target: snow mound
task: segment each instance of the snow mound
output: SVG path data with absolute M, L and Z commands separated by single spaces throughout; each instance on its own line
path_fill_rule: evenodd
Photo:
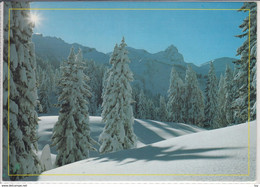
M 54 180 L 63 181 L 73 180 L 71 181 L 93 180 L 95 181 L 102 180 L 110 181 L 115 180 L 172 180 L 193 181 L 197 180 L 202 181 L 250 181 L 255 180 L 256 150 L 256 120 L 250 123 L 246 123 L 214 130 L 203 131 L 173 138 L 162 140 L 155 143 L 134 149 L 121 151 L 114 153 L 105 154 L 97 157 L 91 158 L 70 164 L 45 172 L 38 177 L 30 177 L 25 180 L 52 181 Z M 166 133 L 163 136 L 158 129 L 152 129 L 163 137 L 170 135 Z M 250 139 L 250 150 L 248 146 Z M 250 152 L 250 159 L 247 158 Z M 247 167 L 250 163 L 250 168 Z
M 42 151 L 41 158 L 41 160 L 40 158 L 42 164 L 45 171 L 48 170 L 53 169 L 52 161 L 50 151 L 50 147 L 48 143 L 47 145 L 45 145 Z

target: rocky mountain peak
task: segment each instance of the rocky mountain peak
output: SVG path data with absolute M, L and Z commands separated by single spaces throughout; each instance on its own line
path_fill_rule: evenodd
M 178 53 L 178 49 L 173 45 L 171 45 L 165 49 L 165 52 L 168 54 L 174 54 Z
M 177 48 L 173 45 L 170 45 L 169 47 L 165 49 L 164 54 L 166 58 L 167 58 L 174 63 L 184 63 L 184 59 L 182 54 L 179 53 Z

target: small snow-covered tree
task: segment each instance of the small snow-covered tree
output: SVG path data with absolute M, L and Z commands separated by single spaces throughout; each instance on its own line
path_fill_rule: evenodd
M 89 111 L 90 115 L 95 115 L 97 111 L 98 104 L 97 103 L 98 82 L 97 81 L 97 71 L 96 67 L 95 62 L 91 60 L 92 61 L 86 61 L 86 67 L 87 67 L 85 71 L 86 71 L 86 73 L 90 78 L 90 80 L 89 85 L 91 89 L 92 95 L 89 101 L 90 102 Z
M 168 101 L 167 106 L 168 116 L 168 120 L 172 122 L 184 122 L 185 112 L 185 86 L 174 67 L 172 67 L 170 79 L 170 84 L 168 92 Z
M 136 147 L 136 141 L 137 139 L 134 133 L 133 126 L 134 120 L 132 106 L 131 107 L 132 99 L 132 89 L 129 82 L 133 81 L 133 75 L 130 69 L 128 64 L 130 61 L 127 55 L 126 44 L 123 38 L 121 43 L 119 47 L 116 45 L 110 60 L 110 63 L 112 66 L 108 72 L 108 77 L 104 91 L 103 98 L 103 104 L 102 119 L 106 124 L 101 135 L 100 135 L 99 139 L 101 146 L 99 150 L 101 154 L 105 153 L 118 151 L 124 149 L 128 149 Z
M 218 91 L 218 100 L 217 105 L 218 103 L 217 108 L 217 124 L 216 128 L 220 127 L 224 127 L 227 126 L 227 122 L 226 118 L 225 107 L 224 108 L 226 101 L 226 96 L 224 86 L 224 77 L 221 75 L 219 82 Z
M 237 55 L 241 55 L 240 60 L 233 62 L 238 65 L 239 70 L 234 79 L 239 85 L 239 93 L 235 99 L 233 106 L 234 111 L 235 115 L 235 119 L 241 119 L 238 121 L 243 122 L 249 119 L 253 121 L 256 117 L 256 67 L 257 45 L 257 6 L 256 2 L 245 2 L 241 8 L 240 12 L 241 11 L 247 12 L 250 8 L 250 21 L 248 16 L 239 27 L 241 28 L 243 33 L 236 37 L 242 38 L 246 38 L 244 43 L 237 50 Z M 248 114 L 248 100 L 250 97 L 250 101 L 249 105 L 250 109 L 250 114 Z M 249 45 L 250 42 L 250 47 Z
M 147 115 L 147 100 L 144 94 L 144 92 L 145 91 L 141 90 L 138 97 L 137 110 L 137 117 L 141 119 L 146 119 Z
M 146 119 L 154 120 L 156 117 L 156 112 L 155 108 L 156 108 L 154 103 L 152 99 L 147 99 L 146 110 L 147 111 L 146 114 Z
M 202 92 L 200 88 L 199 87 L 197 78 L 196 73 L 192 70 L 191 66 L 188 66 L 188 69 L 186 70 L 185 85 L 185 110 L 186 108 L 185 116 L 185 122 L 190 124 L 194 124 L 199 126 L 203 126 L 204 116 L 204 101 Z
M 225 97 L 225 101 L 224 108 L 226 115 L 227 124 L 231 124 L 235 121 L 233 120 L 234 114 L 232 109 L 233 97 L 233 73 L 229 66 L 226 67 L 224 82 Z
M 60 166 L 84 159 L 89 157 L 89 150 L 97 151 L 96 150 L 93 145 L 98 144 L 90 137 L 90 129 L 88 107 L 89 104 L 86 98 L 91 96 L 89 85 L 86 82 L 90 80 L 83 72 L 82 54 L 80 50 L 76 56 L 74 53 L 74 51 L 72 47 L 67 63 L 66 61 L 61 68 L 61 79 L 59 85 L 62 89 L 59 97 L 59 101 L 60 109 L 58 121 L 55 125 L 53 129 L 53 134 L 52 138 L 53 146 L 57 146 L 56 147 L 58 153 L 55 162 L 56 166 Z
M 165 122 L 166 120 L 167 122 L 167 116 L 168 112 L 167 111 L 167 107 L 165 99 L 163 96 L 160 96 L 160 100 L 158 113 L 158 117 L 160 120 Z
M 218 124 L 217 119 L 217 112 L 216 112 L 218 107 L 217 104 L 217 78 L 216 76 L 214 66 L 212 61 L 210 64 L 210 70 L 209 70 L 207 83 L 205 93 L 206 100 L 205 105 L 205 125 L 207 125 L 213 128 L 217 128 Z
M 38 123 L 38 118 L 36 110 L 37 98 L 36 75 L 35 76 L 36 65 L 34 47 L 31 38 L 33 31 L 33 23 L 29 22 L 30 15 L 30 11 L 25 10 L 11 11 L 9 17 L 9 8 L 30 8 L 29 2 L 4 2 L 4 51 L 3 74 L 3 165 L 3 178 L 6 180 L 16 180 L 22 177 L 16 176 L 11 176 L 9 179 L 9 174 L 23 175 L 40 173 L 42 168 L 41 169 L 40 161 L 36 155 L 37 147 L 37 138 L 36 131 Z M 8 49 L 10 49 L 10 66 L 8 66 Z M 9 23 L 10 20 L 10 40 L 8 37 Z M 10 42 L 8 48 L 8 41 Z
M 56 100 L 57 98 L 55 78 L 55 76 L 59 76 L 55 74 L 54 66 L 51 63 L 47 61 L 43 61 L 42 59 L 38 59 L 38 62 L 36 70 L 37 81 L 37 85 L 38 97 L 40 107 L 38 107 L 38 112 L 41 113 L 47 113 L 51 110 L 53 106 L 52 104 L 54 99 Z M 41 107 L 41 111 L 40 109 Z
M 38 99 L 41 105 L 41 111 L 38 112 L 42 113 L 46 113 L 49 112 L 50 108 L 50 99 L 49 99 L 51 90 L 50 86 L 51 82 L 50 84 L 50 79 L 46 76 L 46 72 L 44 70 L 42 74 L 42 79 L 39 86 L 38 93 Z
M 240 98 L 240 93 L 241 95 L 240 88 L 242 84 L 243 86 L 243 82 L 237 77 L 239 70 L 238 66 L 235 66 L 234 72 L 233 75 L 233 96 L 232 94 L 233 100 L 231 108 L 233 110 L 234 116 L 233 114 L 234 123 L 237 124 L 243 123 L 243 120 L 241 115 L 240 115 L 242 111 L 244 106 L 239 102 L 243 100 L 241 99 Z
M 96 88 L 96 92 L 95 92 L 97 100 L 96 99 L 97 103 L 97 112 L 100 109 L 103 101 L 102 98 L 103 87 L 103 83 L 104 75 L 106 70 L 106 66 L 102 65 L 97 65 L 95 69 L 96 69 L 96 75 L 95 73 L 96 79 L 96 84 L 97 84 Z
M 140 88 L 138 86 L 134 85 L 132 87 L 132 91 L 133 105 L 132 103 L 133 109 L 133 113 L 135 118 L 139 117 L 138 116 L 138 107 L 137 109 L 138 105 L 137 107 L 138 102 L 139 90 Z
M 61 92 L 61 88 L 59 86 L 59 80 L 61 79 L 61 75 L 60 68 L 56 68 L 58 69 L 55 69 L 55 75 L 54 82 L 55 86 L 54 93 L 57 98 L 60 92 Z

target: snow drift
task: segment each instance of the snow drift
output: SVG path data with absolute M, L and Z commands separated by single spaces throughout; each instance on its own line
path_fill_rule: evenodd
M 146 120 L 136 120 L 134 126 L 140 141 L 144 144 L 135 149 L 125 150 L 114 153 L 105 154 L 70 164 L 44 172 L 38 177 L 30 177 L 25 180 L 52 181 L 77 181 L 92 180 L 96 181 L 101 180 L 178 180 L 186 181 L 190 180 L 211 181 L 246 181 L 255 180 L 256 150 L 256 121 L 242 124 L 209 131 L 195 130 L 195 127 L 183 124 L 173 124 L 170 131 L 170 124 Z M 92 121 L 96 131 L 101 127 L 98 121 L 101 117 L 93 117 Z M 191 129 L 198 133 L 185 133 Z M 139 131 L 142 128 L 150 129 L 145 131 Z M 176 137 L 177 132 L 184 135 Z M 149 122 L 158 124 L 153 126 Z M 153 133 L 158 134 L 153 137 Z M 142 124 L 138 127 L 138 123 Z M 158 137 L 155 141 L 154 137 Z M 250 142 L 250 150 L 248 146 Z

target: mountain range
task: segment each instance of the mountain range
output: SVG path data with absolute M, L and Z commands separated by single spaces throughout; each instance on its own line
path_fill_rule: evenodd
M 136 49 L 131 47 L 127 47 L 129 58 L 131 62 L 130 67 L 134 75 L 135 80 L 133 84 L 137 85 L 141 88 L 153 94 L 167 95 L 167 91 L 169 86 L 170 73 L 173 65 L 178 72 L 180 77 L 184 80 L 185 78 L 185 73 L 188 65 L 191 65 L 193 70 L 197 73 L 198 80 L 201 88 L 204 90 L 206 85 L 206 76 L 209 70 L 210 62 L 205 62 L 199 66 L 185 62 L 183 56 L 174 45 L 171 45 L 164 50 L 153 54 L 143 49 Z M 35 45 L 35 52 L 37 56 L 52 63 L 56 69 L 59 67 L 61 62 L 67 59 L 72 46 L 76 51 L 80 48 L 82 51 L 84 59 L 93 60 L 97 63 L 96 64 L 108 66 L 111 53 L 106 54 L 98 51 L 94 48 L 87 47 L 76 43 L 70 44 L 60 38 L 54 37 L 44 36 L 41 34 L 33 34 L 32 40 Z M 226 57 L 212 59 L 217 77 L 225 73 L 226 66 L 229 65 L 233 70 L 234 66 L 233 61 L 237 60 L 237 59 Z

